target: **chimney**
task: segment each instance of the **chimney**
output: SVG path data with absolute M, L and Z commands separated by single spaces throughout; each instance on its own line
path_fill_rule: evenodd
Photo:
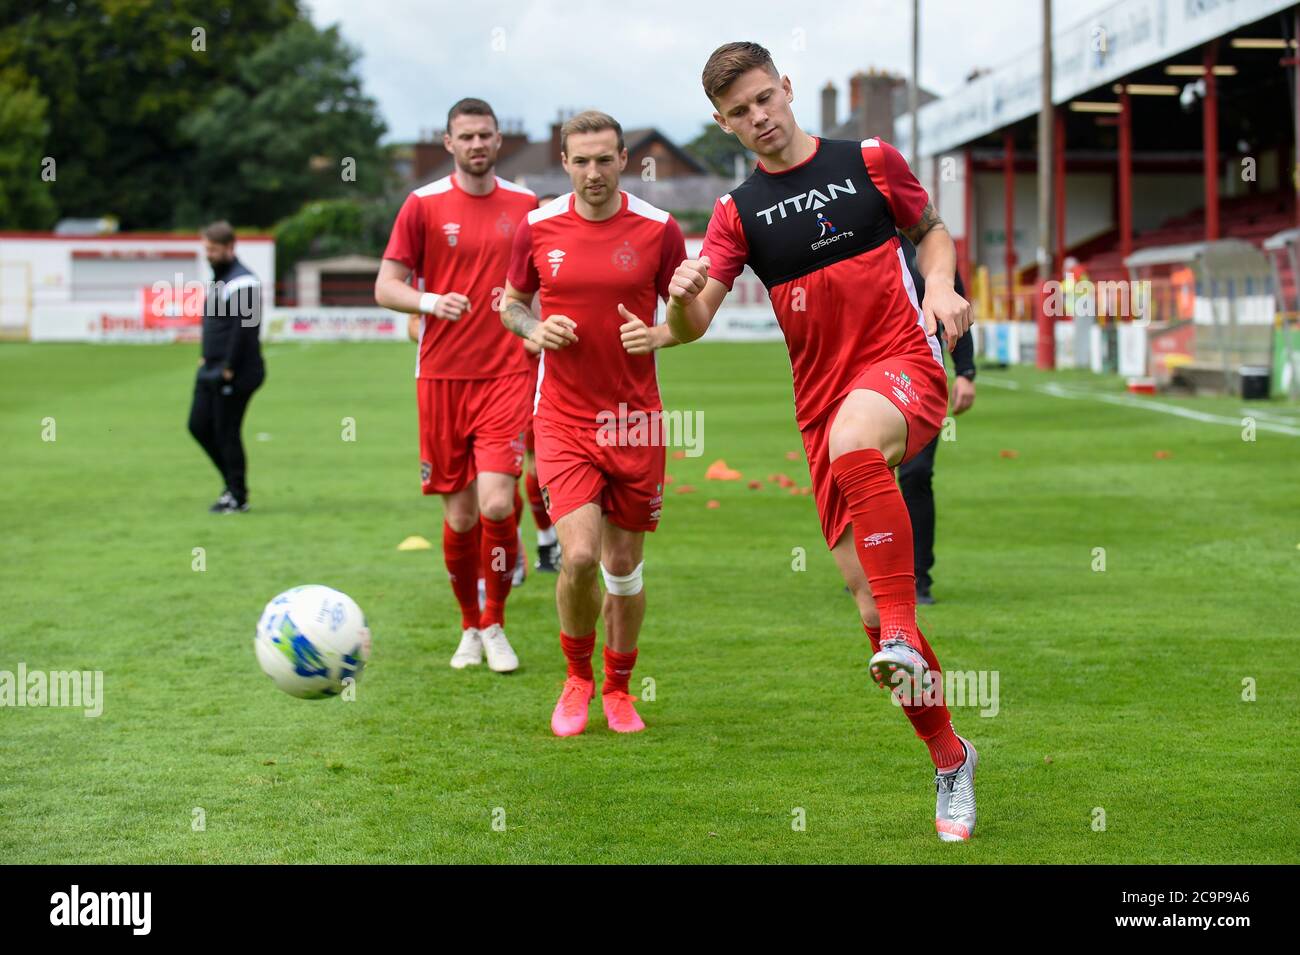
M 559 165 L 561 161 L 562 144 L 561 135 L 561 130 L 566 118 L 565 110 L 557 110 L 557 117 L 551 126 L 551 146 L 549 159 L 552 165 Z
M 502 142 L 497 161 L 501 162 L 518 151 L 527 144 L 527 136 L 522 127 L 522 120 L 507 120 L 501 130 Z
M 442 143 L 442 131 L 421 130 L 422 139 L 414 144 L 413 179 L 422 182 L 430 178 L 433 172 L 447 161 L 448 155 Z
M 869 78 L 864 72 L 858 71 L 851 76 L 849 81 L 850 95 L 849 113 L 851 118 L 857 114 L 861 107 L 864 97 L 865 84 Z
M 884 72 L 872 71 L 866 73 L 858 72 L 851 79 L 852 102 L 850 118 L 855 122 L 857 135 L 861 138 L 877 136 L 891 142 L 894 136 L 893 92 L 900 82 L 899 78 Z
M 821 133 L 823 137 L 828 136 L 837 124 L 837 90 L 834 83 L 828 82 L 821 92 Z

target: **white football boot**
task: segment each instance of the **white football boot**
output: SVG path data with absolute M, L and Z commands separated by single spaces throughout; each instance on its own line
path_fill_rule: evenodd
M 868 667 L 872 679 L 880 687 L 889 690 L 901 703 L 917 705 L 933 687 L 934 677 L 923 655 L 902 637 L 882 641 L 879 651 L 871 657 Z
M 489 668 L 496 672 L 511 672 L 518 668 L 519 661 L 509 642 L 503 629 L 500 624 L 493 624 L 480 631 L 482 647 L 486 655 Z
M 467 628 L 463 632 L 459 645 L 450 662 L 451 667 L 457 669 L 478 665 L 482 662 L 484 649 L 480 631 L 476 628 Z
M 960 767 L 948 773 L 936 773 L 935 782 L 937 794 L 935 824 L 939 840 L 947 842 L 969 841 L 973 836 L 976 820 L 976 810 L 974 778 L 979 756 L 973 745 L 962 737 L 958 737 L 965 751 L 965 759 Z

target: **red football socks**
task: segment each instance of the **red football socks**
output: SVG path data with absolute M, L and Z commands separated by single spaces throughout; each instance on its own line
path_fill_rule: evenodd
M 595 631 L 583 636 L 577 637 L 571 636 L 561 631 L 560 637 L 561 646 L 568 663 L 567 672 L 568 676 L 580 678 L 589 681 L 595 681 L 591 661 L 594 650 L 595 640 Z
M 480 613 L 478 603 L 477 589 L 480 561 L 480 529 L 478 523 L 466 532 L 457 532 L 444 521 L 443 536 L 444 559 L 454 594 L 460 606 L 462 615 L 462 629 L 478 627 Z
M 837 457 L 831 464 L 833 476 L 847 502 L 851 516 L 855 552 L 868 580 L 886 639 L 902 638 L 919 649 L 916 637 L 913 535 L 906 504 L 882 453 L 875 449 L 858 449 Z
M 482 529 L 481 546 L 482 562 L 480 572 L 485 582 L 486 601 L 479 622 L 480 628 L 486 628 L 494 624 L 504 625 L 504 609 L 511 587 L 518 551 L 517 528 L 512 514 L 501 521 L 493 521 L 481 516 L 480 524 Z
M 629 680 L 639 651 L 635 648 L 629 652 L 616 652 L 607 646 L 603 649 L 605 678 L 601 694 L 607 694 L 617 691 L 628 692 Z
M 530 505 L 536 527 L 540 531 L 544 531 L 552 527 L 552 522 L 546 509 L 535 471 L 529 471 L 526 476 L 526 486 Z
M 928 705 L 905 705 L 901 707 L 914 728 L 916 734 L 926 745 L 933 763 L 938 771 L 950 771 L 958 767 L 965 758 L 964 749 L 951 724 L 951 717 L 942 694 L 936 693 L 936 701 Z M 936 680 L 942 680 L 940 665 L 930 645 L 918 627 L 917 632 L 919 648 Z M 874 653 L 880 650 L 881 629 L 864 626 Z
M 516 528 L 519 526 L 523 511 L 524 505 L 523 499 L 520 494 L 517 480 L 514 487 L 514 494 L 513 511 Z

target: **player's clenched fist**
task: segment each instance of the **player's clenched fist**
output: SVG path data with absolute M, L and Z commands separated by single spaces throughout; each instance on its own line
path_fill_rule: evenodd
M 568 317 L 560 314 L 553 314 L 535 326 L 527 337 L 543 350 L 558 350 L 578 341 L 575 331 L 576 323 Z
M 926 294 L 922 306 L 927 334 L 934 335 L 938 326 L 943 325 L 949 343 L 956 342 L 970 327 L 973 317 L 971 305 L 950 286 L 932 286 L 927 282 Z
M 456 321 L 464 314 L 470 310 L 470 302 L 466 295 L 456 293 L 447 293 L 440 296 L 432 312 L 435 317 L 450 321 Z
M 689 305 L 706 286 L 710 261 L 705 255 L 699 259 L 686 259 L 677 268 L 669 285 L 669 297 L 683 305 Z

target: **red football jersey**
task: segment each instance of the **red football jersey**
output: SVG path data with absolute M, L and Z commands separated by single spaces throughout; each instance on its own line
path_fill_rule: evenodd
M 937 339 L 925 333 L 922 314 L 895 230 L 916 224 L 929 199 L 897 149 L 874 137 L 860 143 L 818 139 L 814 154 L 795 167 L 774 174 L 760 167 L 740 187 L 716 201 L 701 254 L 710 258 L 709 275 L 729 287 L 747 263 L 765 283 L 792 360 L 797 425 L 804 429 L 848 391 L 859 373 L 885 357 L 916 356 L 943 363 Z
M 470 300 L 470 310 L 455 322 L 422 315 L 416 374 L 417 378 L 488 379 L 527 370 L 525 357 L 513 335 L 502 326 L 498 310 L 503 292 L 513 238 L 521 219 L 538 205 L 534 192 L 496 176 L 494 190 L 482 196 L 465 193 L 450 175 L 412 191 L 399 212 L 383 257 L 401 262 L 413 271 L 412 282 L 420 291 L 463 294 Z
M 625 322 L 618 310 L 619 303 L 649 326 L 660 321 L 660 300 L 667 297 L 670 278 L 686 255 L 683 235 L 673 216 L 623 191 L 621 211 L 603 222 L 583 219 L 574 208 L 574 194 L 566 194 L 528 214 L 516 232 L 509 273 L 510 284 L 523 293 L 539 292 L 542 319 L 558 313 L 575 321 L 577 342 L 559 350 L 542 352 L 534 407 L 536 416 L 578 426 L 598 428 L 602 411 L 619 415 L 621 403 L 630 411 L 662 411 L 658 386 L 655 354 L 630 356 L 622 346 L 619 328 Z

